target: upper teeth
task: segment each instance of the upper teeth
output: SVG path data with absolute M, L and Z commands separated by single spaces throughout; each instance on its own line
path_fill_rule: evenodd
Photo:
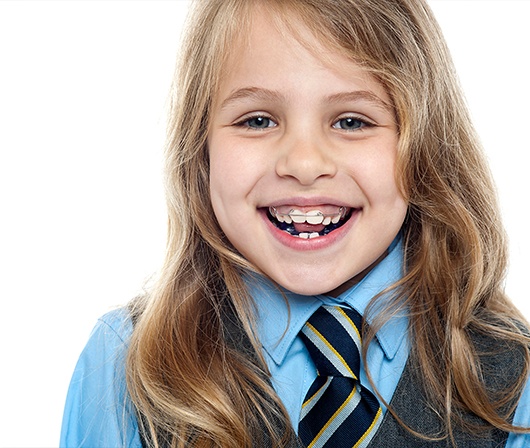
M 290 225 L 292 222 L 300 224 L 305 222 L 309 224 L 316 225 L 322 224 L 325 225 L 334 224 L 338 223 L 340 219 L 344 217 L 345 213 L 345 207 L 340 207 L 337 213 L 330 214 L 326 214 L 318 210 L 311 210 L 306 212 L 296 209 L 292 209 L 287 213 L 279 213 L 275 207 L 269 207 L 270 214 L 280 222 L 285 222 Z

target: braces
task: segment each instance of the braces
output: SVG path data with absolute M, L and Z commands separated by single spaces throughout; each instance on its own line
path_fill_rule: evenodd
M 341 206 L 337 213 L 330 213 L 326 214 L 319 211 L 314 210 L 304 213 L 299 210 L 293 209 L 286 213 L 280 213 L 276 208 L 271 206 L 269 209 L 270 214 L 280 222 L 285 222 L 289 224 L 293 222 L 298 223 L 306 222 L 310 224 L 321 224 L 328 225 L 332 223 L 335 224 L 345 217 L 346 213 L 346 208 Z

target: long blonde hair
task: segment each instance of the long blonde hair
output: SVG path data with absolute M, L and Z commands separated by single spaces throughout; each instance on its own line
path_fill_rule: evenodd
M 217 224 L 210 202 L 207 139 L 211 107 L 228 56 L 251 25 L 256 8 L 267 9 L 283 29 L 294 34 L 301 23 L 334 51 L 340 51 L 372 73 L 385 87 L 393 100 L 400 134 L 396 177 L 410 206 L 404 229 L 406 275 L 396 288 L 395 298 L 366 334 L 369 341 L 392 312 L 406 307 L 410 315 L 411 356 L 417 361 L 434 408 L 445 417 L 449 436 L 455 410 L 468 409 L 502 431 L 516 430 L 498 409 L 521 392 L 528 370 L 528 341 L 516 323 L 524 320 L 501 291 L 506 265 L 506 244 L 491 179 L 454 74 L 453 66 L 434 18 L 424 0 L 203 0 L 197 1 L 183 46 L 170 116 L 167 155 L 168 238 L 166 259 L 158 284 L 147 297 L 134 303 L 132 313 L 136 322 L 127 359 L 128 390 L 139 415 L 144 434 L 153 446 L 241 447 L 262 446 L 283 446 L 294 436 L 286 412 L 268 380 L 269 374 L 253 329 L 253 302 L 246 292 L 241 273 L 254 269 L 236 252 Z M 524 347 L 526 365 L 519 381 L 498 400 L 491 399 L 482 382 L 478 355 L 470 338 L 470 331 L 486 332 Z M 245 337 L 243 345 L 236 341 L 238 332 Z

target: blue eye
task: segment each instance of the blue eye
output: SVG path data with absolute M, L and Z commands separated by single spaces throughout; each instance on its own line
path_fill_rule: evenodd
M 368 123 L 358 118 L 352 117 L 347 117 L 340 119 L 334 123 L 333 122 L 332 128 L 339 129 L 349 131 L 354 131 L 370 125 Z
M 247 119 L 240 123 L 240 124 L 248 127 L 254 129 L 266 129 L 277 125 L 273 120 L 265 116 L 256 116 Z

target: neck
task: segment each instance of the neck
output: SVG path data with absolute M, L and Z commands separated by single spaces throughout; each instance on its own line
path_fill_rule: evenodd
M 335 298 L 337 297 L 361 281 L 374 267 L 388 255 L 388 249 L 383 254 L 365 269 L 342 284 L 341 285 L 325 294 L 324 295 L 330 296 Z

